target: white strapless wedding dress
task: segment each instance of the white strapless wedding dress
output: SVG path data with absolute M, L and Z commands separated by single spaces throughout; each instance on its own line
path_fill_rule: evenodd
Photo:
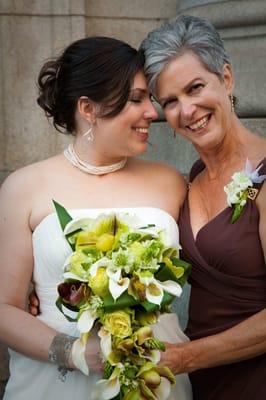
M 40 301 L 40 314 L 37 318 L 60 332 L 75 336 L 79 336 L 75 323 L 68 322 L 55 305 L 57 297 L 57 285 L 62 281 L 63 265 L 71 250 L 62 233 L 56 214 L 54 213 L 44 218 L 36 228 L 33 235 L 34 269 L 33 278 L 36 291 Z M 58 377 L 59 373 L 55 365 L 34 360 L 10 350 L 10 378 L 7 385 L 4 400 L 90 400 L 90 394 L 93 384 L 101 377 L 94 375 L 86 376 L 78 371 L 68 372 L 64 383 Z M 128 212 L 136 215 L 145 223 L 153 223 L 167 231 L 167 235 L 171 240 L 173 246 L 178 245 L 178 231 L 174 219 L 167 213 L 160 209 L 145 207 L 146 208 L 114 209 L 85 209 L 69 211 L 72 217 L 95 217 L 101 213 L 116 212 Z M 159 322 L 154 327 L 154 332 L 159 339 L 173 343 L 188 340 L 179 327 L 177 316 L 173 314 L 162 315 Z M 177 384 L 172 390 L 169 400 L 192 400 L 191 388 L 187 374 L 177 375 Z

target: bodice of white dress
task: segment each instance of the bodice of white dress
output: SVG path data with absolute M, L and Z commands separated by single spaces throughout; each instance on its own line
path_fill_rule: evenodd
M 44 218 L 36 228 L 33 234 L 34 269 L 33 280 L 40 303 L 40 314 L 38 318 L 43 322 L 59 331 L 75 336 L 79 335 L 75 323 L 69 322 L 57 308 L 55 304 L 57 297 L 57 286 L 63 279 L 63 266 L 66 259 L 72 251 L 64 236 L 55 212 Z M 61 397 L 65 400 L 71 400 L 75 398 L 82 400 L 90 400 L 90 387 L 100 376 L 91 375 L 87 377 L 78 371 L 68 373 L 65 383 L 58 379 L 58 372 L 56 366 L 49 363 L 45 363 L 30 359 L 13 351 L 10 351 L 11 358 L 10 363 L 10 379 L 7 385 L 4 400 L 32 400 L 38 398 L 38 400 L 57 400 Z M 102 213 L 115 212 L 120 212 L 133 214 L 140 218 L 145 224 L 152 223 L 166 231 L 170 246 L 178 246 L 178 230 L 174 219 L 168 214 L 162 210 L 154 208 L 131 208 L 129 209 L 95 209 L 73 210 L 68 211 L 72 217 L 95 217 Z M 173 343 L 187 339 L 179 327 L 178 320 L 174 314 L 169 314 L 160 318 L 162 318 L 154 328 L 156 335 L 163 340 Z M 182 375 L 168 400 L 191 400 L 191 390 L 187 375 Z

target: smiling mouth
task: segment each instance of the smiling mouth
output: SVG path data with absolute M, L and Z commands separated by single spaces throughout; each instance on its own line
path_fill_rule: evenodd
M 203 117 L 194 123 L 190 125 L 186 125 L 186 129 L 187 128 L 192 131 L 196 131 L 202 129 L 206 127 L 211 117 L 211 114 L 208 115 Z
M 148 128 L 135 128 L 133 129 L 140 133 L 143 133 L 148 134 Z

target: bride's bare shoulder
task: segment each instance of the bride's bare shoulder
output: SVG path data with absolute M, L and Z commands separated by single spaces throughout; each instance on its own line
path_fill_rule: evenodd
M 61 156 L 59 155 L 22 167 L 11 173 L 4 181 L 1 186 L 1 194 L 4 195 L 16 196 L 23 195 L 23 199 L 27 199 L 33 191 L 37 191 L 38 189 L 48 177 L 52 175 L 54 171 L 60 168 Z
M 132 160 L 132 165 L 152 180 L 156 180 L 160 182 L 164 182 L 165 184 L 172 185 L 178 185 L 179 189 L 186 186 L 186 183 L 184 178 L 180 171 L 179 171 L 173 166 L 166 164 L 162 162 L 146 160 L 138 159 L 134 159 L 136 160 Z

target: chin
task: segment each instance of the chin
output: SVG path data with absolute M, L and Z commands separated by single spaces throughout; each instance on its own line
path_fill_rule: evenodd
M 131 156 L 136 157 L 143 154 L 143 153 L 147 152 L 148 147 L 148 143 L 146 142 L 147 143 L 142 143 L 135 146 L 131 148 Z

